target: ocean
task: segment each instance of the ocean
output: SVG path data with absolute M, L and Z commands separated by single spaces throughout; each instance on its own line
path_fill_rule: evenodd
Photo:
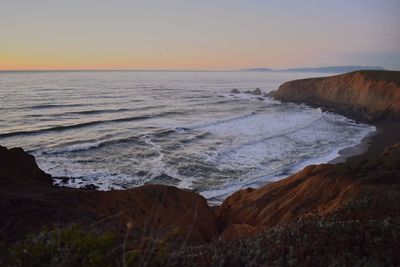
M 190 72 L 168 71 L 52 71 L 48 72 L 0 72 L 0 145 L 8 147 L 21 147 L 36 157 L 39 167 L 54 176 L 56 184 L 73 187 L 80 187 L 93 184 L 101 190 L 107 190 L 136 187 L 148 183 L 170 185 L 193 190 L 203 195 L 212 204 L 217 204 L 238 189 L 259 186 L 269 181 L 276 181 L 291 174 L 309 164 L 327 162 L 337 157 L 339 150 L 358 144 L 366 136 L 376 130 L 374 126 L 359 124 L 343 116 L 302 105 L 278 102 L 268 97 L 255 96 L 244 93 L 231 95 L 230 90 L 237 89 L 242 92 L 259 88 L 264 92 L 277 89 L 283 82 L 294 79 L 330 75 L 318 73 L 260 72 Z M 59 177 L 71 177 L 66 180 Z

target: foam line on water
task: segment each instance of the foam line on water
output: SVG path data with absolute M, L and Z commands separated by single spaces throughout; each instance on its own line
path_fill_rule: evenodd
M 276 181 L 285 178 L 309 165 L 326 163 L 334 159 L 340 155 L 339 152 L 343 149 L 351 146 L 358 145 L 365 136 L 377 130 L 374 126 L 362 125 L 366 128 L 358 135 L 354 137 L 348 145 L 335 148 L 327 153 L 315 158 L 309 158 L 291 166 L 287 166 L 287 168 L 283 170 L 278 170 L 273 174 L 268 175 L 264 176 L 259 176 L 251 178 L 247 180 L 243 180 L 241 179 L 228 181 L 223 184 L 211 189 L 208 189 L 200 192 L 200 194 L 204 196 L 208 200 L 210 204 L 217 205 L 221 203 L 223 199 L 227 197 L 236 191 L 250 187 L 258 188 L 268 182 Z M 286 173 L 283 176 L 282 172 Z
M 163 117 L 173 115 L 181 115 L 182 112 L 172 111 L 156 114 L 137 116 L 118 118 L 102 120 L 91 121 L 80 123 L 73 124 L 69 125 L 60 125 L 51 127 L 32 130 L 13 131 L 4 133 L 0 133 L 0 138 L 19 136 L 34 135 L 50 132 L 58 132 L 67 130 L 84 128 L 86 127 L 99 125 L 107 123 L 112 123 L 129 122 L 145 120 L 152 119 L 159 117 Z

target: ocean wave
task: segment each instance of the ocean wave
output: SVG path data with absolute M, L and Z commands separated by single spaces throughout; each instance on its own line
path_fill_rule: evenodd
M 89 140 L 75 144 L 69 145 L 58 145 L 57 147 L 49 148 L 45 148 L 47 149 L 37 151 L 37 153 L 44 154 L 61 154 L 65 153 L 78 152 L 92 149 L 96 148 L 100 148 L 109 145 L 121 144 L 126 143 L 136 142 L 140 143 L 140 136 L 131 136 L 127 137 L 123 137 L 123 138 L 104 140 L 98 141 Z
M 181 181 L 181 180 L 164 173 L 161 173 L 161 174 L 154 177 L 145 182 L 145 184 L 155 184 L 170 185 L 174 185 L 174 186 L 178 185 Z
M 123 108 L 119 108 L 121 109 L 102 109 L 75 111 L 58 113 L 42 114 L 29 114 L 25 116 L 30 117 L 46 117 L 50 116 L 55 117 L 60 116 L 71 115 L 95 115 L 107 113 L 117 113 L 122 112 L 131 111 L 131 109 Z
M 177 133 L 180 131 L 177 129 L 160 129 L 155 131 L 151 133 L 143 133 L 143 134 L 124 137 L 112 139 L 104 140 L 88 140 L 81 142 L 73 144 L 61 144 L 56 147 L 51 148 L 47 148 L 43 150 L 33 151 L 31 152 L 36 152 L 42 154 L 60 154 L 65 153 L 78 152 L 98 148 L 104 147 L 109 145 L 113 145 L 127 143 L 145 144 L 149 144 L 149 139 L 154 138 L 161 138 L 173 133 Z M 201 138 L 205 135 L 199 135 L 201 136 L 196 136 L 196 138 Z
M 67 152 L 77 152 L 87 150 L 98 147 L 104 144 L 104 142 L 100 141 L 96 141 L 98 142 L 88 142 L 71 145 L 57 148 L 47 149 L 46 150 L 41 153 L 43 154 L 59 154 Z
M 87 106 L 88 104 L 47 104 L 41 104 L 39 105 L 26 106 L 18 107 L 12 107 L 0 108 L 0 109 L 5 110 L 32 110 L 45 109 L 49 109 L 71 107 L 76 107 Z
M 188 129 L 195 130 L 204 128 L 221 124 L 231 122 L 242 119 L 247 118 L 255 114 L 254 112 L 249 112 L 249 113 L 234 117 L 233 117 L 226 119 L 211 121 L 200 123 L 193 125 L 187 127 Z
M 231 140 L 227 145 L 214 154 L 210 160 L 217 162 L 222 166 L 232 167 L 234 165 L 239 168 L 243 168 L 255 164 L 257 165 L 265 157 L 270 158 L 275 150 L 273 147 L 278 147 L 280 152 L 289 149 L 288 154 L 293 149 L 297 149 L 295 143 L 300 142 L 306 143 L 310 145 L 317 142 L 321 139 L 338 140 L 340 134 L 335 132 L 334 122 L 342 120 L 335 115 L 322 113 L 318 110 L 309 110 L 301 113 L 273 117 L 271 114 L 258 114 L 252 117 L 245 118 L 234 121 L 225 122 L 202 128 L 202 129 L 222 138 Z M 355 130 L 362 136 L 366 135 L 358 126 Z M 324 129 L 329 128 L 330 135 Z M 265 155 L 265 151 L 270 151 L 269 155 Z M 277 155 L 277 157 L 282 159 L 283 155 Z M 353 138 L 359 139 L 358 135 Z M 291 143 L 295 147 L 290 147 Z
M 271 138 L 277 136 L 282 135 L 308 127 L 312 123 L 322 118 L 324 114 L 311 109 L 300 112 L 284 112 L 283 109 L 280 113 L 268 112 L 260 113 L 254 112 L 225 120 L 216 121 L 195 126 L 192 129 L 202 130 L 222 136 L 231 136 L 236 139 L 241 138 L 241 144 L 245 144 L 247 143 L 243 138 L 249 140 L 258 141 Z
M 181 115 L 183 112 L 173 111 L 172 111 L 151 115 L 146 115 L 131 117 L 119 118 L 107 120 L 92 121 L 81 123 L 69 125 L 63 125 L 46 128 L 33 130 L 27 130 L 11 132 L 4 133 L 0 133 L 0 138 L 19 136 L 28 135 L 34 135 L 51 132 L 59 132 L 67 130 L 76 129 L 103 124 L 108 123 L 112 123 L 127 122 L 144 120 L 172 115 Z
M 226 98 L 232 100 L 243 100 L 258 101 L 263 101 L 268 104 L 279 104 L 282 102 L 278 100 L 276 100 L 268 96 L 260 95 L 254 95 L 242 92 L 237 94 L 227 93 L 217 94 L 217 97 L 221 97 Z
M 88 122 L 70 125 L 62 125 L 53 127 L 34 130 L 28 131 L 30 130 L 19 131 L 4 133 L 0 134 L 0 138 L 19 136 L 28 135 L 33 135 L 51 132 L 58 132 L 72 129 L 76 129 L 106 123 L 113 122 L 117 122 L 133 120 L 145 119 L 147 119 L 142 117 L 138 118 L 139 117 L 136 117 L 132 118 L 126 118 L 113 120 L 95 121 Z
M 109 109 L 97 109 L 89 110 L 73 111 L 69 111 L 57 113 L 36 114 L 29 114 L 25 116 L 29 117 L 56 117 L 70 115 L 96 115 L 103 114 L 118 113 L 138 111 L 142 111 L 154 109 L 159 109 L 167 106 L 157 106 L 151 105 L 149 106 L 142 107 L 136 108 L 129 108 Z
M 76 111 L 63 113 L 63 115 L 71 114 L 84 115 L 98 114 L 109 113 L 116 113 L 121 112 L 130 111 L 130 109 L 125 108 L 122 108 L 118 109 L 108 109 L 96 110 L 92 110 Z
M 22 109 L 51 109 L 56 108 L 73 107 L 77 107 L 84 106 L 84 104 L 43 104 L 39 105 L 36 105 L 19 108 Z M 86 103 L 85 106 L 87 105 Z

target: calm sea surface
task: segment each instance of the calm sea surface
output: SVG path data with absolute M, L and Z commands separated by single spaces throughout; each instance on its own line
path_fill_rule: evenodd
M 104 190 L 133 187 L 149 183 L 164 184 L 193 189 L 203 195 L 212 203 L 217 203 L 232 192 L 245 187 L 254 186 L 286 176 L 308 164 L 328 161 L 336 157 L 339 149 L 358 144 L 374 127 L 355 123 L 345 117 L 305 106 L 278 102 L 266 97 L 260 98 L 246 94 L 234 95 L 229 93 L 233 89 L 244 91 L 259 87 L 264 93 L 277 89 L 280 84 L 290 79 L 327 75 L 308 73 L 219 72 L 181 72 L 90 71 L 84 72 L 0 72 L 0 144 L 9 147 L 19 146 L 33 154 L 41 168 L 56 177 L 73 177 L 63 185 L 77 187 L 93 184 Z M 60 179 L 55 179 L 56 183 L 63 184 Z

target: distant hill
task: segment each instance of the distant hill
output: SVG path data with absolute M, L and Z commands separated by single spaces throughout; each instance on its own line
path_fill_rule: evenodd
M 253 71 L 258 71 L 269 72 L 278 71 L 270 68 L 251 68 L 249 69 L 243 69 L 240 71 L 250 71 L 248 72 Z
M 326 67 L 302 67 L 298 68 L 280 69 L 274 70 L 276 69 L 266 68 L 256 68 L 244 69 L 241 71 L 253 71 L 272 72 L 276 71 L 279 72 L 314 72 L 335 73 L 343 73 L 361 70 L 385 70 L 384 68 L 377 66 L 328 66 Z

